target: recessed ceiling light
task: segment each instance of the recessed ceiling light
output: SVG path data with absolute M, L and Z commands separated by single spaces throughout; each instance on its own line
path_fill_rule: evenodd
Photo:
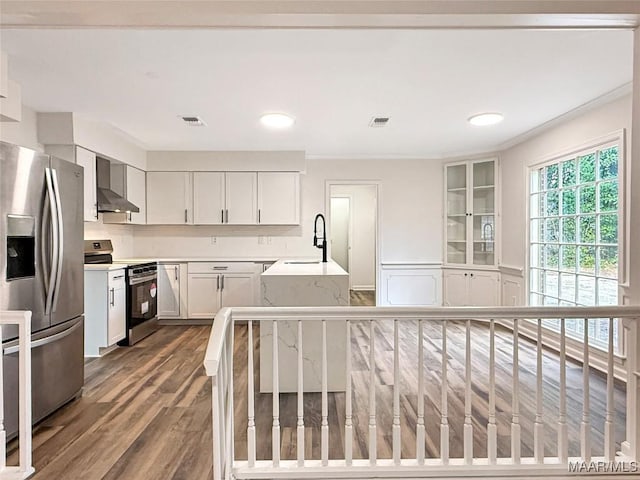
M 472 116 L 468 118 L 469 123 L 476 126 L 487 126 L 496 124 L 501 122 L 505 117 L 500 113 L 490 112 L 492 113 L 483 113 Z
M 295 118 L 291 116 L 284 113 L 267 113 L 261 116 L 260 121 L 264 126 L 271 128 L 275 128 L 279 129 L 288 128 L 292 126 L 295 121 Z

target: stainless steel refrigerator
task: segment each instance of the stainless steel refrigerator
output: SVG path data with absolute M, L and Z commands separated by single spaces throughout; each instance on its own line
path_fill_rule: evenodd
M 84 380 L 83 338 L 84 334 L 83 225 L 83 169 L 78 165 L 0 141 L 0 310 L 32 310 L 32 395 L 34 424 L 79 394 Z M 14 436 L 18 426 L 18 375 L 17 328 L 4 328 L 2 335 L 4 386 L 5 391 L 4 420 L 8 437 Z

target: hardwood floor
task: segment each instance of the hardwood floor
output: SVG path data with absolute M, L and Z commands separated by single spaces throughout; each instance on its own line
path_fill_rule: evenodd
M 375 291 L 355 290 L 350 290 L 350 306 L 375 306 Z
M 212 478 L 211 383 L 204 373 L 202 362 L 210 328 L 206 326 L 162 326 L 159 331 L 133 347 L 118 349 L 102 358 L 88 361 L 85 370 L 86 382 L 82 398 L 71 403 L 36 427 L 34 441 L 35 480 L 151 479 L 196 480 Z M 391 438 L 393 375 L 392 322 L 379 322 L 376 332 L 376 385 L 378 428 L 378 457 L 391 457 Z M 354 457 L 366 458 L 368 449 L 368 324 L 360 321 L 353 329 Z M 401 329 L 401 392 L 402 453 L 405 458 L 415 455 L 416 394 L 410 393 L 417 388 L 416 324 L 408 324 Z M 464 327 L 452 322 L 449 331 L 449 416 L 451 427 L 451 456 L 461 456 L 464 389 Z M 427 456 L 436 456 L 439 450 L 440 360 L 440 329 L 425 325 Z M 486 448 L 487 386 L 487 362 L 482 360 L 487 352 L 488 334 L 484 328 L 475 327 L 473 331 L 473 405 L 474 451 L 480 457 Z M 498 448 L 500 455 L 509 455 L 511 410 L 511 335 L 499 330 L 496 341 Z M 246 388 L 247 326 L 237 325 L 236 332 L 234 385 L 237 459 L 246 457 Z M 521 340 L 522 455 L 531 455 L 535 390 L 535 349 L 532 343 Z M 558 391 L 558 362 L 556 354 L 545 352 L 544 361 L 545 442 L 547 455 L 553 455 L 556 438 Z M 570 455 L 577 455 L 582 403 L 581 366 L 571 363 L 567 369 Z M 305 433 L 307 458 L 320 458 L 320 394 L 305 394 Z M 296 450 L 296 394 L 283 394 L 280 398 L 283 458 L 294 458 Z M 606 382 L 600 375 L 592 374 L 590 382 L 594 455 L 602 453 L 602 433 Z M 256 415 L 259 458 L 269 458 L 271 453 L 271 394 L 256 393 Z M 343 456 L 344 393 L 329 394 L 330 457 Z M 616 389 L 616 438 L 618 442 L 624 437 L 624 387 Z M 17 461 L 17 444 L 11 442 L 9 463 Z M 255 379 L 259 378 L 259 355 L 255 355 Z M 254 348 L 259 348 L 256 327 Z

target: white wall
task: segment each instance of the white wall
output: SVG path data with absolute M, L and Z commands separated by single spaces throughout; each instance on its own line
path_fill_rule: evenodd
M 380 200 L 381 262 L 442 262 L 442 185 L 443 169 L 441 161 L 425 160 L 327 160 L 307 160 L 307 173 L 301 176 L 301 225 L 296 227 L 168 226 L 135 226 L 134 256 L 260 256 L 269 257 L 290 256 L 305 256 L 320 257 L 320 251 L 312 246 L 314 216 L 325 210 L 327 180 L 366 180 L 380 183 Z M 211 236 L 216 236 L 216 244 L 212 243 Z
M 29 148 L 39 151 L 44 151 L 43 145 L 38 142 L 37 121 L 37 116 L 36 112 L 24 106 L 22 108 L 22 118 L 20 122 L 0 122 L 0 140 L 10 143 L 23 146 Z
M 331 189 L 331 196 L 348 195 L 352 201 L 350 205 L 352 223 L 351 228 L 351 269 L 350 273 L 351 289 L 375 289 L 376 231 L 376 186 L 358 185 L 333 185 Z
M 502 207 L 502 264 L 510 267 L 525 268 L 527 255 L 526 248 L 526 228 L 527 222 L 526 197 L 529 166 L 534 165 L 557 154 L 580 146 L 590 141 L 621 129 L 627 129 L 627 157 L 629 156 L 631 120 L 631 95 L 627 95 L 602 106 L 592 109 L 577 117 L 567 121 L 505 151 L 501 155 Z

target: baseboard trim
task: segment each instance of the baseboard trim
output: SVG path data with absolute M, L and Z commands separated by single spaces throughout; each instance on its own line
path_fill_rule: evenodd
M 213 318 L 211 319 L 167 319 L 159 320 L 158 323 L 160 325 L 167 325 L 174 326 L 179 325 L 183 326 L 202 325 L 213 325 Z
M 363 286 L 352 286 L 350 289 L 350 290 L 355 291 L 375 291 L 375 286 L 373 285 L 367 285 Z

